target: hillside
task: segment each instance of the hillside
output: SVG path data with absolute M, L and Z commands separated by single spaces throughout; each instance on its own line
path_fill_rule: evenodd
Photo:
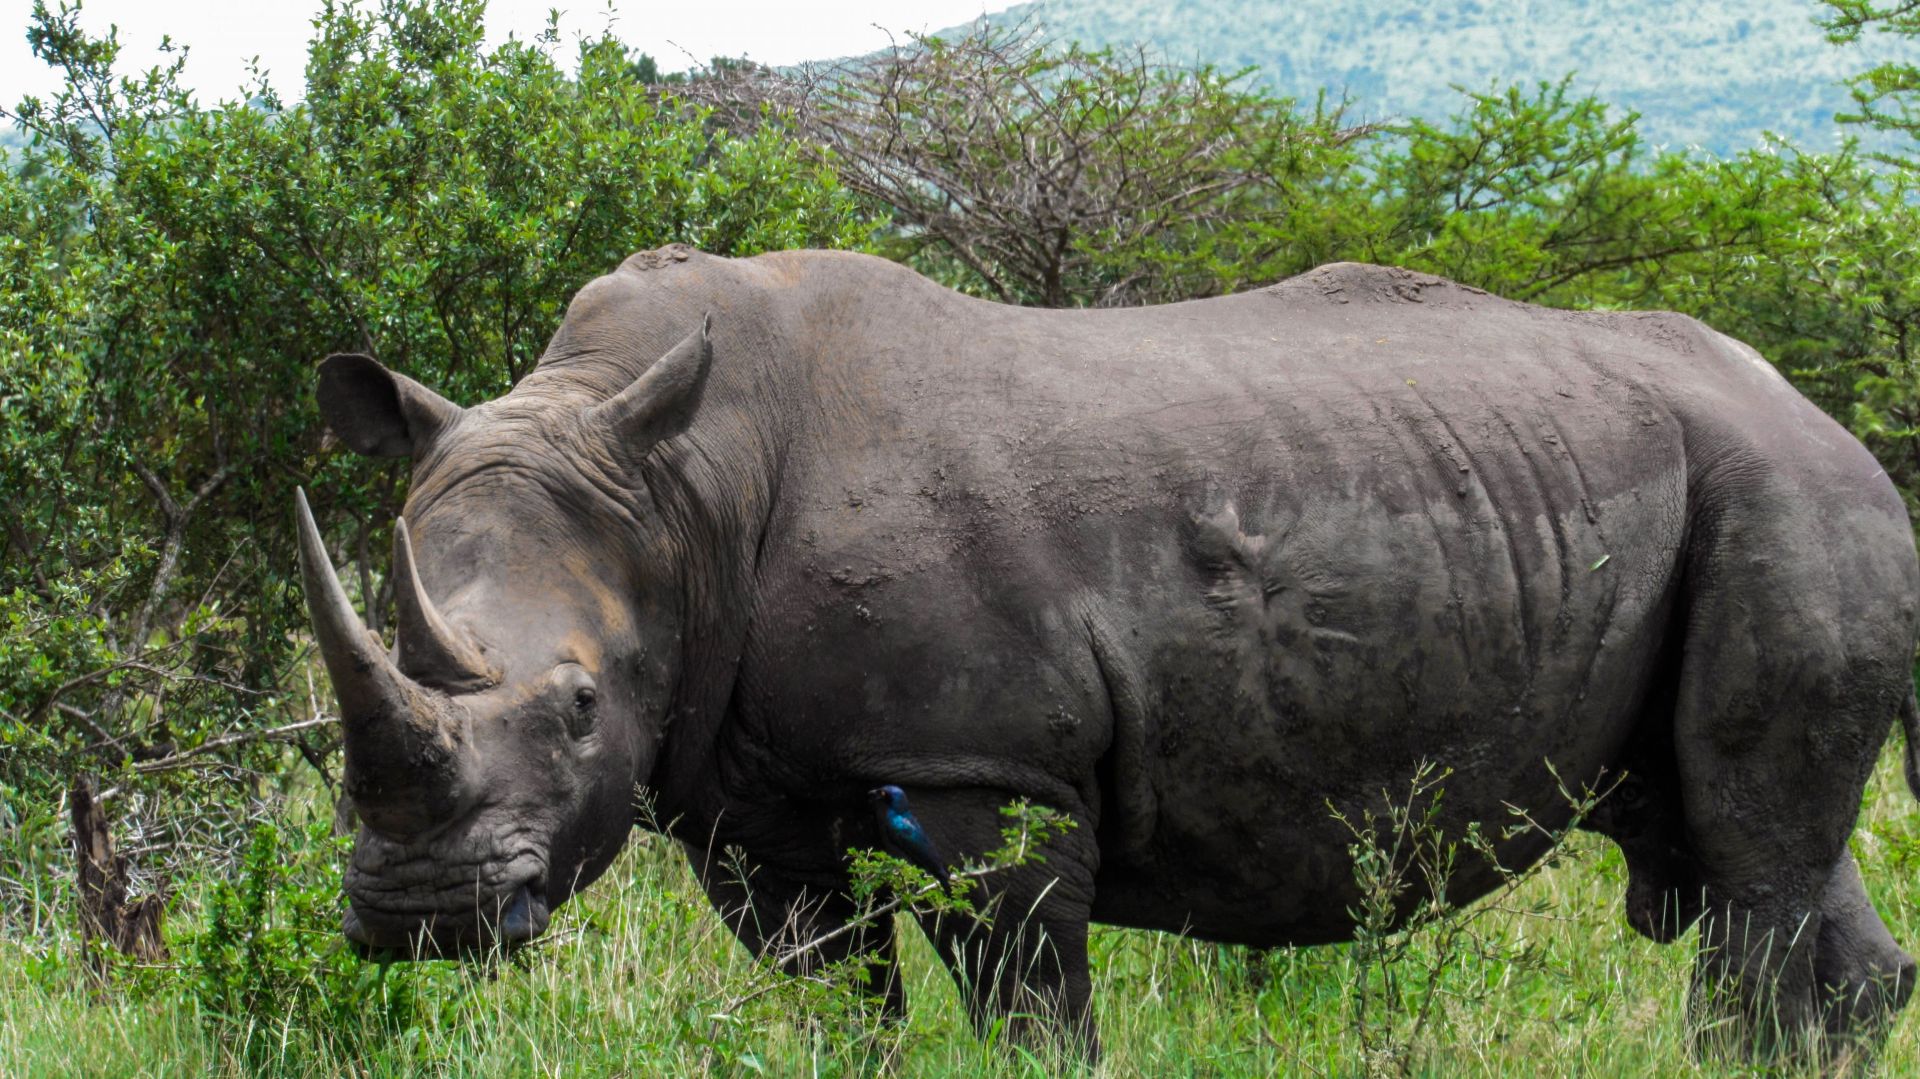
M 1839 80 L 1898 50 L 1897 44 L 1875 42 L 1847 50 L 1828 44 L 1813 18 L 1824 8 L 1813 0 L 1698 0 L 1682 6 L 1663 0 L 1436 0 L 1420 6 L 1389 0 L 1038 0 L 990 17 L 998 24 L 1030 17 L 1056 40 L 1101 44 L 1147 44 L 1175 62 L 1207 61 L 1226 68 L 1258 67 L 1259 77 L 1283 94 L 1309 100 L 1322 88 L 1351 95 L 1357 117 L 1442 118 L 1460 107 L 1455 84 L 1473 89 L 1577 73 L 1576 86 L 1643 114 L 1642 130 L 1651 141 L 1673 147 L 1696 146 L 1723 153 L 1754 145 L 1770 130 L 1806 148 L 1829 149 L 1838 139 L 1831 116 L 1851 103 Z

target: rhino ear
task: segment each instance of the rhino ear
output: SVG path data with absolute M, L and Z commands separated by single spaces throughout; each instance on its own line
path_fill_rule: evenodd
M 390 371 L 371 357 L 360 354 L 332 354 L 319 365 L 318 403 L 329 428 L 354 451 L 368 456 L 404 457 L 417 455 L 462 414 L 463 409 L 407 377 Z
M 661 441 L 685 431 L 698 409 L 712 360 L 711 315 L 703 315 L 701 326 L 653 363 L 641 376 L 618 394 L 588 411 L 589 421 L 605 425 L 617 436 L 623 452 L 637 456 L 643 454 Z

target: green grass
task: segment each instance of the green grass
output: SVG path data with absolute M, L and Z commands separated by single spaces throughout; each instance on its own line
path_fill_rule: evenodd
M 944 971 L 916 929 L 901 923 L 912 1018 L 904 1027 L 875 1029 L 846 1008 L 801 989 L 773 991 L 732 1012 L 726 1007 L 766 979 L 719 925 L 673 844 L 639 835 L 605 879 L 556 916 L 549 942 L 507 963 L 358 969 L 336 957 L 350 984 L 330 983 L 335 1017 L 320 1023 L 291 1008 L 237 1022 L 207 1015 L 192 988 L 185 935 L 199 930 L 209 893 L 204 887 L 175 901 L 176 969 L 126 971 L 104 990 L 91 987 L 69 938 L 0 940 L 0 1075 L 206 1075 L 255 1071 L 291 1075 L 861 1075 L 885 1068 L 900 1076 L 1051 1074 L 1064 1066 L 973 1035 Z M 1442 978 L 1438 1020 L 1413 1048 L 1417 1075 L 1732 1075 L 1748 1069 L 1694 1062 L 1687 1049 L 1686 989 L 1693 942 L 1658 947 L 1633 934 L 1622 919 L 1623 867 L 1609 844 L 1583 834 L 1570 841 L 1565 862 L 1532 879 L 1505 909 L 1480 917 L 1488 957 L 1465 956 Z M 1348 1001 L 1361 972 L 1351 948 L 1299 949 L 1262 956 L 1159 934 L 1103 929 L 1095 936 L 1096 1002 L 1106 1054 L 1101 1075 L 1354 1075 L 1365 1068 Z M 1903 945 L 1920 948 L 1920 821 L 1889 749 L 1871 784 L 1855 841 L 1874 901 Z M 1920 1007 L 1894 1029 L 1881 1070 L 1898 1075 L 1920 1062 Z M 311 926 L 315 942 L 331 949 L 331 927 Z

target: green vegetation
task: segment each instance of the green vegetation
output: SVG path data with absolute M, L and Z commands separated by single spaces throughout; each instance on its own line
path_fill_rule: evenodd
M 844 995 L 775 981 L 732 942 L 670 844 L 642 836 L 533 950 L 488 962 L 383 968 L 354 959 L 339 941 L 338 751 L 305 641 L 286 506 L 305 486 L 376 630 L 384 616 L 387 529 L 405 496 L 404 469 L 369 465 L 326 444 L 312 401 L 312 363 L 331 351 L 364 350 L 464 403 L 499 394 L 530 369 L 574 289 L 633 251 L 681 240 L 724 255 L 796 246 L 871 247 L 981 296 L 1060 306 L 1151 302 L 1237 291 L 1340 258 L 1406 265 L 1547 305 L 1676 308 L 1751 343 L 1868 444 L 1920 508 L 1920 283 L 1911 65 L 1868 70 L 1855 109 L 1887 139 L 1877 160 L 1774 143 L 1726 157 L 1658 151 L 1648 123 L 1559 77 L 1452 97 L 1383 128 L 1327 103 L 1304 108 L 1239 75 L 1095 47 L 1047 51 L 995 32 L 853 63 L 819 84 L 740 64 L 670 82 L 611 37 L 484 46 L 477 0 L 387 0 L 323 13 L 298 103 L 262 82 L 237 103 L 193 105 L 172 68 L 124 77 L 115 43 L 81 34 L 71 12 L 35 6 L 34 45 L 67 76 L 62 94 L 12 110 L 26 143 L 0 171 L 0 879 L 0 1074 L 865 1073 L 1043 1073 L 1061 1065 L 972 1034 L 937 962 L 909 930 L 910 1024 L 878 1028 Z M 1684 995 L 1692 947 L 1648 945 L 1625 926 L 1619 856 L 1595 837 L 1574 836 L 1554 866 L 1464 916 L 1436 906 L 1411 936 L 1376 917 L 1356 946 L 1256 954 L 1164 936 L 1102 929 L 1096 937 L 1097 999 L 1110 1072 L 1227 1075 L 1320 1072 L 1725 1074 L 1690 1060 Z M 167 895 L 168 960 L 111 960 L 99 983 L 81 941 L 61 793 L 81 774 L 98 775 L 138 892 Z M 1920 824 L 1889 750 L 1869 790 L 1855 852 L 1897 939 L 1920 946 Z M 1914 5 L 1830 0 L 1832 33 L 1911 42 Z M 1383 796 L 1382 813 L 1436 864 L 1474 854 L 1473 838 L 1423 835 L 1411 800 L 1398 816 Z M 1355 862 L 1380 911 L 1397 884 L 1361 846 Z M 1867 71 L 1875 59 L 1848 46 L 1821 53 L 1820 70 Z M 1920 1019 L 1895 1029 L 1890 1059 L 1920 1059 Z M 1187 17 L 1254 43 L 1257 22 Z
M 1880 62 L 1847 80 L 1855 107 L 1839 115 L 1841 122 L 1860 124 L 1876 130 L 1900 134 L 1908 140 L 1920 136 L 1920 67 L 1903 54 Z M 1824 24 L 1835 44 L 1858 46 L 1887 34 L 1910 38 L 1920 35 L 1920 3 L 1909 0 L 1878 4 L 1872 0 L 1825 0 L 1829 9 Z

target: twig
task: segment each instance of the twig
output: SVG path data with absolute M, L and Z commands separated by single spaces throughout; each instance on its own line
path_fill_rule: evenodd
M 119 740 L 109 733 L 93 719 L 92 714 L 65 702 L 56 702 L 53 708 L 63 715 L 78 722 L 97 739 L 95 745 L 87 747 L 90 749 L 119 744 Z
M 164 676 L 182 677 L 176 672 L 170 672 L 139 660 L 128 659 L 120 661 L 73 677 L 62 683 L 28 713 L 27 720 L 30 724 L 38 723 L 48 711 L 53 709 L 64 695 L 73 690 L 116 673 L 128 670 L 139 670 Z
M 259 741 L 283 739 L 302 731 L 337 723 L 338 716 L 321 716 L 270 729 L 236 732 L 211 739 L 191 748 L 167 757 L 135 765 L 134 771 L 143 774 L 172 770 L 187 766 L 193 758 L 233 745 Z

